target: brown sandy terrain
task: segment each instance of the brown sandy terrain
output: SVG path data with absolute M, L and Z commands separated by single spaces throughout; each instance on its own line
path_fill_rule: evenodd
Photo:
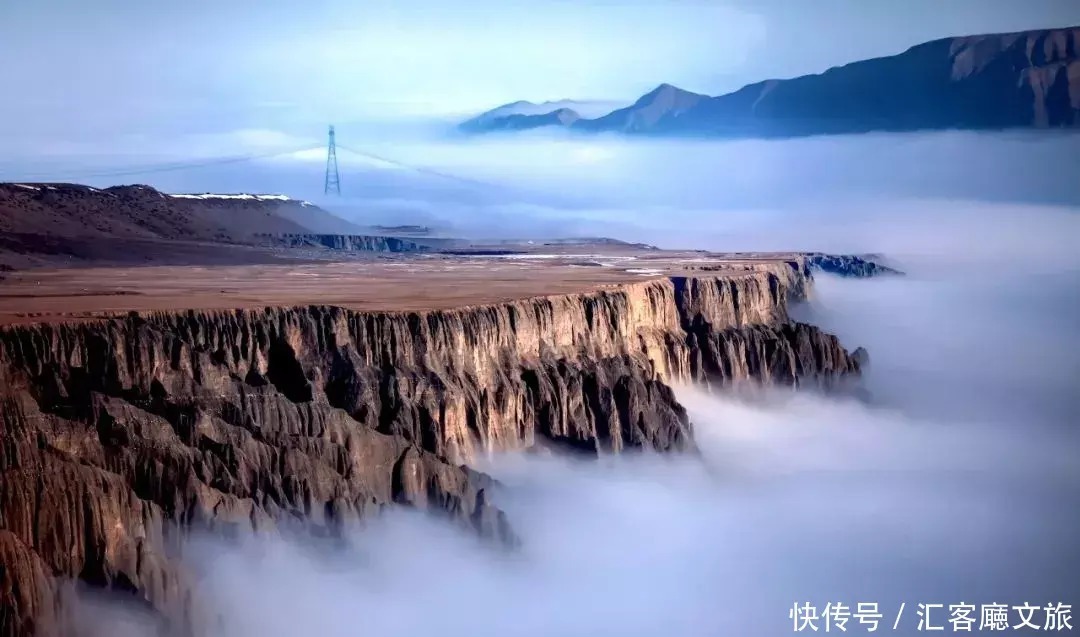
M 335 305 L 353 309 L 386 311 L 448 308 L 595 289 L 602 286 L 694 270 L 744 271 L 756 262 L 786 259 L 792 255 L 705 255 L 698 253 L 609 249 L 603 252 L 555 248 L 528 254 L 483 256 L 405 255 L 401 257 L 337 262 L 226 266 L 170 266 L 38 269 L 12 272 L 0 284 L 0 324 L 81 319 L 150 310 L 224 309 L 298 305 Z
M 448 308 L 591 290 L 603 286 L 686 270 L 745 271 L 754 255 L 709 255 L 698 252 L 672 252 L 603 238 L 481 243 L 427 237 L 408 241 L 386 236 L 318 235 L 324 220 L 348 223 L 313 205 L 279 195 L 170 195 L 145 186 L 120 186 L 103 189 L 71 184 L 0 184 L 0 324 L 87 319 L 139 311 L 233 309 L 272 306 L 331 305 L 353 309 L 386 311 Z M 765 255 L 757 258 L 773 260 L 791 255 Z

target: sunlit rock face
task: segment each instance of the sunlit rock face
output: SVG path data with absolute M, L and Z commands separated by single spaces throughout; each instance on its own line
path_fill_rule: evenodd
M 0 635 L 47 633 L 65 622 L 63 599 L 71 580 L 133 595 L 170 631 L 198 634 L 207 614 L 179 560 L 192 527 L 228 534 L 298 532 L 330 537 L 394 504 L 430 511 L 501 545 L 515 544 L 514 531 L 492 496 L 493 481 L 466 466 L 479 452 L 541 448 L 597 455 L 634 450 L 665 452 L 694 450 L 692 425 L 668 384 L 675 381 L 717 386 L 740 382 L 826 386 L 858 374 L 859 362 L 832 336 L 788 318 L 788 302 L 805 297 L 811 287 L 807 263 L 800 258 L 717 274 L 657 279 L 590 292 L 441 311 L 379 313 L 320 306 L 252 310 L 151 313 L 77 323 L 10 327 L 0 331 L 0 472 L 0 553 L 11 567 L 5 570 Z

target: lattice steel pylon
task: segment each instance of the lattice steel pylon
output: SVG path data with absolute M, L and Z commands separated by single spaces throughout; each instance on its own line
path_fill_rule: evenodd
M 340 182 L 336 152 L 335 133 L 334 125 L 329 125 L 328 151 L 324 187 L 324 194 L 330 194 L 341 195 Z

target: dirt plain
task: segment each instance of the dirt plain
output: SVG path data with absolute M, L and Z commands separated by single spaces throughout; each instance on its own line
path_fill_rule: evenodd
M 645 278 L 706 269 L 715 274 L 744 271 L 753 261 L 783 259 L 792 255 L 719 254 L 666 250 L 604 238 L 488 241 L 429 236 L 428 229 L 408 226 L 380 229 L 407 232 L 411 238 L 405 249 L 367 240 L 381 236 L 327 235 L 341 241 L 277 242 L 266 238 L 299 236 L 331 230 L 352 232 L 357 227 L 312 204 L 279 195 L 223 194 L 167 194 L 146 186 L 119 186 L 101 189 L 75 184 L 0 184 L 0 324 L 88 320 L 140 311 L 224 310 L 276 306 L 331 305 L 369 311 L 410 311 L 486 304 L 531 297 L 581 292 Z M 354 244 L 376 248 L 351 249 Z
M 469 255 L 413 254 L 331 262 L 298 261 L 272 264 L 43 268 L 8 272 L 0 283 L 0 324 L 80 320 L 118 315 L 133 311 L 155 311 L 201 309 L 235 309 L 271 306 L 330 305 L 373 311 L 406 311 L 479 305 L 530 297 L 579 292 L 627 282 L 697 270 L 741 272 L 755 262 L 787 258 L 791 255 L 726 255 L 654 250 L 610 249 L 576 246 L 505 254 Z

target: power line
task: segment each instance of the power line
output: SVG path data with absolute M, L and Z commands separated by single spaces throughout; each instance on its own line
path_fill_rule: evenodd
M 468 184 L 476 186 L 489 187 L 502 187 L 498 185 L 477 180 L 448 173 L 425 167 L 413 165 L 381 155 L 355 149 L 338 144 L 337 147 L 352 153 L 358 155 L 410 170 L 419 173 Z
M 540 192 L 527 188 L 515 185 L 496 183 L 457 175 L 426 167 L 412 165 L 389 157 L 355 149 L 337 143 L 337 147 L 348 152 L 410 170 L 422 174 L 453 181 L 477 188 L 481 188 L 485 190 L 497 189 L 507 193 L 534 199 L 548 199 L 552 197 L 552 192 Z M 560 194 L 557 199 L 564 202 L 576 202 L 572 205 L 584 205 L 577 202 L 577 198 L 567 197 Z
M 220 166 L 270 158 L 323 148 L 322 144 L 276 150 L 269 152 L 153 165 L 133 166 L 108 170 L 86 172 L 77 170 L 57 171 L 42 173 L 21 174 L 19 179 L 12 179 L 8 181 L 34 181 L 40 179 L 54 181 L 59 179 L 74 180 L 145 175 Z M 324 194 L 340 194 L 340 175 L 338 170 L 336 149 L 341 149 L 353 154 L 409 170 L 413 172 L 487 190 L 494 189 L 531 194 L 518 187 L 494 183 L 462 176 L 427 167 L 414 165 L 386 156 L 337 144 L 333 127 L 331 125 L 327 150 L 327 169 L 324 182 Z
M 253 154 L 195 161 L 179 162 L 168 164 L 152 165 L 140 167 L 131 167 L 114 170 L 98 172 L 83 172 L 76 170 L 30 174 L 24 174 L 21 179 L 12 181 L 32 181 L 36 179 L 50 179 L 59 176 L 79 179 L 128 176 L 166 172 L 216 166 L 225 165 L 275 157 L 283 155 L 321 148 L 320 146 L 307 146 L 300 148 L 293 148 L 258 154 Z
M 32 181 L 36 179 L 74 178 L 79 179 L 130 176 L 168 172 L 218 166 L 269 158 L 306 151 L 321 149 L 322 145 L 292 148 L 264 153 L 153 165 L 133 166 L 103 171 L 86 172 L 78 169 L 25 174 L 21 174 L 19 179 L 10 181 Z M 497 185 L 459 176 L 420 166 L 413 165 L 381 155 L 344 146 L 332 141 L 328 147 L 327 172 L 324 191 L 328 193 L 331 189 L 340 194 L 340 176 L 337 170 L 336 147 L 354 154 L 410 170 L 422 174 L 482 187 L 498 187 Z M 331 131 L 331 140 L 335 139 Z
M 417 173 L 453 181 L 475 187 L 487 189 L 495 188 L 505 190 L 512 190 L 521 193 L 525 192 L 520 188 L 461 176 L 426 167 L 413 165 L 381 155 L 355 149 L 338 144 L 337 147 L 348 152 L 410 170 Z

